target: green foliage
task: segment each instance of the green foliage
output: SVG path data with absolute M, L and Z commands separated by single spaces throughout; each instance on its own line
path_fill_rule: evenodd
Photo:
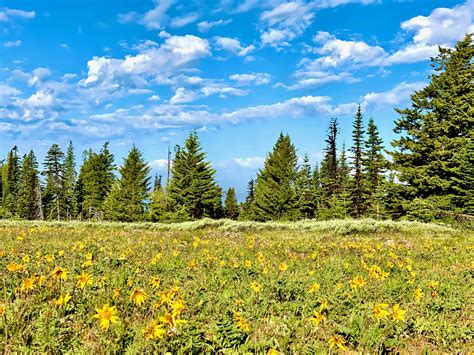
M 365 195 L 365 184 L 363 180 L 363 167 L 364 153 L 363 149 L 364 143 L 364 136 L 363 117 L 361 108 L 359 104 L 354 120 L 352 136 L 353 140 L 353 145 L 351 150 L 353 154 L 353 169 L 354 173 L 353 180 L 353 185 L 351 190 L 352 202 L 352 209 L 355 217 L 361 217 L 365 209 L 365 203 L 364 199 Z
M 119 169 L 120 177 L 113 186 L 104 203 L 105 216 L 107 220 L 118 221 L 126 221 L 130 222 L 143 220 L 145 216 L 145 201 L 148 196 L 150 180 L 149 174 L 150 168 L 143 158 L 141 153 L 136 146 L 133 146 L 123 164 Z
M 254 179 L 250 179 L 247 185 L 247 195 L 245 200 L 241 205 L 239 217 L 239 219 L 244 220 L 253 220 L 253 211 L 252 207 L 255 197 L 255 183 Z
M 53 144 L 48 151 L 43 164 L 45 169 L 42 174 L 45 176 L 46 184 L 43 193 L 44 213 L 46 219 L 54 219 L 61 220 L 67 216 L 64 173 L 64 165 L 63 163 L 64 155 L 58 144 Z
M 294 220 L 298 218 L 299 213 L 298 196 L 296 190 L 297 166 L 297 161 L 296 150 L 288 135 L 284 135 L 281 133 L 272 151 L 268 156 L 265 162 L 264 168 L 258 172 L 256 183 L 255 198 L 252 208 L 255 219 L 259 221 L 276 220 Z
M 12 216 L 16 215 L 17 210 L 18 194 L 19 183 L 20 165 L 18 154 L 18 149 L 15 145 L 9 152 L 5 163 L 2 167 L 2 206 L 6 214 Z
M 230 187 L 227 192 L 225 201 L 224 206 L 224 214 L 225 218 L 232 219 L 234 220 L 238 218 L 239 214 L 239 207 L 234 188 Z
M 474 90 L 472 90 L 474 48 L 472 34 L 469 34 L 452 49 L 440 48 L 440 53 L 431 61 L 435 71 L 431 76 L 431 81 L 426 87 L 412 95 L 412 103 L 410 108 L 396 110 L 401 116 L 396 122 L 395 132 L 402 136 L 391 143 L 397 150 L 392 153 L 395 168 L 400 172 L 400 180 L 407 184 L 406 189 L 409 199 L 418 198 L 424 199 L 430 196 L 443 196 L 452 200 L 452 205 L 465 209 L 467 191 L 464 189 L 462 168 L 465 163 L 466 152 L 474 127 Z
M 204 217 L 219 218 L 222 212 L 222 204 L 221 200 L 222 192 L 215 180 L 215 172 L 210 163 L 205 161 L 206 156 L 201 147 L 198 137 L 197 132 L 193 131 L 186 140 L 184 147 L 176 146 L 175 156 L 172 166 L 172 177 L 169 186 L 169 193 L 172 200 L 174 210 L 177 211 L 184 207 L 190 219 L 198 219 Z
M 321 187 L 323 194 L 322 207 L 327 207 L 331 198 L 338 190 L 338 170 L 339 172 L 337 154 L 337 136 L 339 132 L 339 126 L 338 128 L 337 118 L 332 118 L 329 125 L 328 135 L 325 141 L 327 145 L 325 149 L 325 155 L 321 165 L 320 174 Z
M 43 219 L 41 188 L 39 179 L 38 164 L 34 152 L 30 150 L 30 153 L 24 156 L 20 173 L 20 177 L 18 195 L 18 216 L 23 219 L 33 220 L 36 219 Z
M 316 213 L 317 202 L 315 194 L 314 182 L 308 155 L 306 153 L 303 159 L 303 163 L 297 174 L 296 187 L 297 193 L 299 197 L 299 204 L 300 214 L 302 218 L 309 219 L 314 218 Z
M 75 159 L 73 147 L 72 142 L 69 142 L 68 148 L 66 154 L 64 161 L 64 187 L 66 214 L 67 219 L 75 218 L 77 216 L 78 210 L 77 191 L 76 187 L 77 183 L 77 176 Z

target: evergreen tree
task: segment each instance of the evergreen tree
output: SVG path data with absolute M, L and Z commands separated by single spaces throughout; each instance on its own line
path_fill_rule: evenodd
M 239 215 L 239 209 L 238 202 L 236 196 L 234 187 L 230 187 L 227 192 L 224 207 L 224 214 L 225 218 L 232 219 L 237 219 Z
M 19 184 L 20 164 L 18 154 L 18 149 L 15 145 L 8 153 L 6 162 L 2 168 L 2 201 L 3 207 L 7 215 L 14 216 L 17 212 L 18 192 Z
M 154 180 L 154 184 L 153 191 L 160 190 L 162 189 L 162 176 L 157 174 L 156 173 Z
M 78 204 L 80 207 L 82 216 L 86 218 L 100 218 L 103 211 L 103 204 L 112 187 L 115 180 L 114 170 L 115 172 L 114 157 L 108 149 L 108 142 L 106 142 L 99 153 L 95 153 L 90 150 L 84 152 L 84 157 L 82 167 L 81 165 L 77 186 L 77 194 Z
M 144 160 L 141 153 L 136 146 L 133 146 L 123 164 L 119 169 L 120 177 L 111 190 L 104 203 L 104 210 L 106 219 L 116 221 L 122 221 L 131 222 L 140 221 L 145 219 L 146 200 L 148 195 L 150 180 L 149 174 L 151 170 L 149 166 Z
M 363 124 L 363 117 L 360 105 L 359 104 L 355 117 L 352 134 L 353 142 L 352 150 L 353 156 L 353 169 L 354 173 L 353 180 L 353 185 L 351 193 L 352 197 L 352 207 L 354 216 L 358 218 L 361 217 L 364 211 L 364 197 L 365 193 L 364 189 L 363 172 L 362 168 L 363 160 L 364 129 Z
M 313 170 L 312 179 L 312 194 L 314 199 L 315 207 L 314 215 L 316 218 L 319 214 L 319 212 L 322 207 L 321 203 L 322 199 L 322 191 L 320 174 L 319 163 L 317 162 Z
M 75 218 L 78 212 L 77 193 L 77 176 L 75 159 L 73 147 L 72 142 L 70 141 L 64 161 L 64 191 L 66 203 L 66 215 L 67 219 Z
M 43 172 L 46 181 L 46 185 L 44 189 L 43 199 L 44 205 L 45 215 L 47 219 L 55 219 L 59 220 L 65 218 L 67 214 L 67 209 L 65 192 L 64 165 L 63 163 L 64 155 L 58 144 L 53 144 L 47 153 L 43 164 L 45 169 Z
M 474 91 L 472 87 L 474 68 L 473 60 L 474 54 L 473 35 L 469 34 L 452 49 L 439 48 L 439 55 L 431 60 L 435 72 L 430 76 L 431 81 L 426 87 L 414 93 L 411 98 L 412 103 L 410 108 L 396 110 L 401 117 L 396 121 L 395 132 L 402 135 L 391 143 L 397 150 L 391 153 L 401 181 L 406 184 L 407 196 L 411 199 L 418 198 L 431 200 L 427 205 L 435 206 L 444 211 L 453 209 L 455 207 L 465 208 L 467 192 L 464 187 L 462 170 L 470 137 L 474 128 Z
M 386 193 L 383 189 L 386 187 L 384 175 L 383 174 L 387 166 L 387 163 L 383 155 L 383 140 L 380 138 L 378 130 L 372 117 L 370 119 L 367 128 L 367 139 L 365 143 L 365 154 L 364 163 L 365 179 L 367 188 L 366 192 L 367 200 L 367 207 L 369 215 L 378 219 L 383 218 L 385 214 L 384 202 Z
M 463 190 L 466 191 L 464 206 L 465 213 L 472 215 L 474 215 L 474 131 L 471 137 L 467 146 L 462 172 L 462 179 L 464 182 L 463 186 Z
M 30 150 L 30 153 L 24 156 L 20 173 L 20 177 L 18 195 L 18 216 L 23 219 L 33 220 L 34 219 L 42 219 L 42 209 L 41 192 L 38 197 L 38 190 L 41 191 L 39 179 L 38 166 L 34 152 Z
M 346 218 L 349 213 L 350 215 L 351 201 L 351 188 L 352 183 L 350 175 L 350 170 L 349 165 L 347 159 L 347 152 L 345 142 L 343 142 L 342 148 L 338 164 L 338 182 L 339 188 L 336 194 L 337 198 L 336 201 L 339 206 L 337 206 L 338 216 L 343 215 L 343 216 L 337 218 Z
M 310 219 L 315 217 L 316 205 L 315 193 L 312 174 L 311 170 L 311 166 L 309 162 L 309 156 L 305 154 L 301 168 L 298 173 L 297 182 L 297 193 L 299 197 L 299 205 L 301 217 L 305 219 Z
M 256 219 L 260 221 L 275 220 L 296 220 L 299 216 L 299 209 L 298 198 L 295 187 L 297 175 L 297 159 L 296 150 L 288 135 L 284 135 L 281 133 L 272 151 L 268 156 L 265 162 L 264 168 L 258 172 L 255 193 L 255 198 L 252 209 Z
M 250 179 L 247 185 L 247 195 L 245 200 L 241 205 L 241 212 L 239 216 L 240 219 L 245 220 L 253 220 L 252 211 L 252 206 L 254 201 L 255 193 L 255 183 L 254 179 Z
M 332 118 L 329 125 L 328 135 L 325 141 L 327 145 L 325 149 L 325 155 L 321 165 L 320 176 L 322 195 L 322 199 L 321 204 L 323 208 L 328 206 L 332 196 L 336 193 L 339 187 L 338 184 L 338 172 L 337 149 L 337 136 L 339 132 L 337 118 Z
M 169 186 L 169 193 L 172 200 L 174 210 L 178 211 L 184 208 L 191 219 L 198 219 L 204 217 L 218 218 L 222 212 L 221 203 L 222 193 L 215 180 L 215 170 L 211 167 L 210 163 L 205 161 L 206 156 L 201 147 L 198 137 L 197 132 L 193 131 L 186 140 L 184 147 L 177 146 L 175 150 L 175 156 L 172 166 L 172 177 Z

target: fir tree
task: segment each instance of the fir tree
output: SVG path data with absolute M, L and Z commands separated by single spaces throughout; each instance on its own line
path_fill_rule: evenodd
M 245 220 L 251 220 L 253 219 L 252 212 L 252 206 L 254 201 L 255 193 L 255 183 L 254 179 L 250 179 L 247 185 L 247 194 L 245 200 L 241 205 L 241 212 L 239 216 L 240 219 Z
M 396 110 L 401 117 L 396 121 L 395 132 L 402 135 L 391 143 L 397 150 L 391 153 L 401 181 L 406 184 L 407 195 L 410 199 L 419 198 L 436 200 L 439 208 L 445 211 L 456 207 L 465 208 L 467 192 L 464 187 L 462 171 L 465 154 L 474 125 L 474 92 L 472 88 L 474 48 L 472 34 L 469 34 L 452 49 L 439 48 L 439 55 L 431 60 L 435 72 L 430 76 L 431 81 L 426 87 L 414 93 L 411 98 L 412 103 L 410 108 Z M 428 201 L 428 205 L 435 205 Z
M 225 218 L 232 219 L 237 219 L 239 215 L 239 209 L 238 202 L 236 197 L 235 190 L 232 186 L 227 190 L 226 197 L 224 207 L 224 214 Z
M 64 161 L 64 189 L 66 208 L 66 215 L 67 219 L 75 218 L 78 212 L 77 193 L 77 176 L 75 159 L 73 147 L 72 143 L 70 140 L 68 147 L 66 155 Z
M 6 162 L 2 168 L 2 201 L 3 207 L 7 214 L 11 216 L 15 216 L 17 212 L 18 192 L 19 184 L 20 164 L 18 154 L 18 149 L 15 145 L 9 152 L 7 156 Z
M 47 153 L 43 164 L 45 169 L 43 172 L 46 181 L 46 185 L 44 189 L 43 200 L 45 208 L 44 207 L 46 219 L 55 219 L 59 220 L 66 217 L 66 204 L 64 170 L 64 165 L 63 163 L 64 155 L 58 144 L 53 144 Z
M 198 137 L 197 132 L 193 131 L 186 140 L 184 147 L 177 146 L 175 150 L 175 156 L 172 166 L 172 177 L 169 186 L 169 193 L 174 205 L 173 208 L 177 211 L 184 208 L 191 219 L 198 219 L 204 217 L 218 218 L 222 212 L 221 203 L 221 199 L 222 193 L 215 180 L 215 170 L 211 167 L 210 163 L 205 161 L 206 156 L 201 147 Z
M 464 205 L 464 209 L 467 214 L 474 215 L 474 131 L 471 137 L 467 146 L 464 162 L 462 170 L 462 177 L 463 185 L 462 190 L 466 191 Z
M 365 193 L 364 189 L 363 172 L 362 168 L 363 160 L 364 129 L 363 124 L 363 117 L 360 105 L 359 104 L 355 117 L 352 134 L 353 142 L 352 150 L 353 156 L 353 169 L 354 173 L 353 180 L 353 184 L 351 193 L 352 199 L 352 207 L 354 216 L 358 218 L 361 217 L 364 211 L 364 197 Z
M 272 151 L 268 156 L 265 162 L 264 168 L 258 173 L 255 191 L 255 198 L 252 209 L 256 219 L 260 221 L 275 220 L 296 220 L 299 216 L 299 211 L 298 198 L 295 187 L 297 175 L 297 161 L 296 150 L 288 135 L 284 135 L 281 133 Z
M 322 207 L 327 207 L 331 198 L 338 188 L 338 172 L 337 149 L 337 136 L 339 132 L 337 118 L 332 118 L 329 125 L 328 135 L 325 141 L 327 145 L 325 149 L 325 155 L 321 165 L 320 176 L 322 195 Z
M 345 219 L 350 212 L 351 200 L 351 188 L 352 183 L 350 175 L 350 170 L 349 165 L 347 159 L 347 152 L 345 142 L 343 143 L 338 163 L 338 182 L 339 188 L 336 194 L 337 198 L 337 204 L 340 206 L 337 206 L 338 215 L 343 215 Z
M 309 162 L 309 157 L 306 153 L 303 159 L 303 163 L 298 173 L 297 184 L 297 193 L 299 197 L 299 205 L 301 217 L 305 219 L 310 219 L 315 217 L 316 204 L 314 187 L 313 184 L 313 178 L 311 170 L 311 166 Z
M 322 195 L 322 191 L 320 174 L 319 163 L 317 162 L 314 167 L 312 177 L 312 194 L 314 199 L 315 205 L 315 207 L 314 216 L 317 217 L 321 208 Z
M 104 203 L 104 210 L 106 219 L 116 221 L 123 221 L 132 222 L 144 220 L 145 216 L 146 200 L 148 195 L 150 180 L 149 174 L 151 170 L 149 166 L 144 160 L 141 153 L 136 146 L 133 146 L 123 164 L 119 169 L 120 177 L 111 190 Z
M 154 180 L 154 184 L 153 191 L 160 190 L 162 190 L 162 176 L 157 174 L 156 173 Z
M 23 219 L 33 220 L 34 219 L 42 219 L 42 209 L 41 192 L 38 196 L 38 190 L 41 191 L 39 179 L 38 166 L 34 152 L 30 150 L 30 153 L 24 156 L 20 173 L 20 177 L 18 195 L 18 216 Z

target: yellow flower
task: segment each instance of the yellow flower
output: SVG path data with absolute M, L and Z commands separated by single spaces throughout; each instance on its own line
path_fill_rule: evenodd
M 416 290 L 415 288 L 414 295 L 415 301 L 417 301 L 417 302 L 421 300 L 424 296 L 424 294 L 421 288 L 417 288 Z
M 156 321 L 152 321 L 147 327 L 143 329 L 143 331 L 144 335 L 147 340 L 152 340 L 158 338 L 163 338 L 163 337 L 166 332 L 163 328 L 162 325 L 156 323 Z
M 197 265 L 198 265 L 196 260 L 193 259 L 188 262 L 188 269 L 192 271 L 193 271 L 197 269 Z
M 0 317 L 5 315 L 6 313 L 6 305 L 4 304 L 0 304 Z
M 361 288 L 366 284 L 366 282 L 361 276 L 357 275 L 357 276 L 353 278 L 350 282 L 350 286 L 352 289 L 356 289 Z
M 134 301 L 136 305 L 141 306 L 148 297 L 148 296 L 146 293 L 139 289 L 134 289 L 131 294 L 130 299 Z
M 13 262 L 12 262 L 7 265 L 7 270 L 10 272 L 15 272 L 20 271 L 24 269 L 24 266 L 20 264 Z
M 60 257 L 64 255 L 64 250 L 60 250 L 59 252 L 58 250 L 58 256 L 60 256 Z
M 389 304 L 382 303 L 378 303 L 380 304 L 376 304 L 373 310 L 374 315 L 377 320 L 384 319 L 390 314 L 388 310 L 387 311 L 388 305 Z
M 314 315 L 310 319 L 315 325 L 316 326 L 317 326 L 326 319 L 326 316 L 323 314 L 317 311 L 314 311 Z
M 170 328 L 174 329 L 181 323 L 185 323 L 185 321 L 183 320 L 178 319 L 171 314 L 170 314 L 167 312 L 166 314 L 158 318 L 163 323 L 167 324 Z
M 267 353 L 267 355 L 278 355 L 279 353 L 277 350 L 273 349 L 269 349 Z
M 30 256 L 28 255 L 24 255 L 22 258 L 22 262 L 26 263 L 30 262 Z
M 33 277 L 29 278 L 27 278 L 22 281 L 21 290 L 24 291 L 32 290 L 35 286 L 35 278 Z
M 81 275 L 77 276 L 76 279 L 77 279 L 76 286 L 82 289 L 85 288 L 86 285 L 92 285 L 93 283 L 93 276 L 87 273 L 82 272 Z
M 320 289 L 320 285 L 319 283 L 315 283 L 309 288 L 309 292 L 311 293 L 315 293 L 319 291 Z
M 328 307 L 328 303 L 326 299 L 322 299 L 320 302 L 320 304 L 319 308 L 320 312 L 327 309 Z
M 49 262 L 53 262 L 55 260 L 55 256 L 51 254 L 50 255 L 46 255 L 44 258 L 45 260 Z
M 158 277 L 154 276 L 150 278 L 150 283 L 152 287 L 152 288 L 157 289 L 160 287 L 160 279 Z
M 115 298 L 119 296 L 120 296 L 121 292 L 121 289 L 119 288 L 113 288 L 113 297 Z
M 181 299 L 177 299 L 179 300 L 172 301 L 170 305 L 172 309 L 172 314 L 173 316 L 177 316 L 180 315 L 185 308 L 184 301 Z
M 435 281 L 431 281 L 428 285 L 429 288 L 433 290 L 434 290 L 439 286 L 439 282 Z
M 56 267 L 51 274 L 54 278 L 58 279 L 65 280 L 67 279 L 68 271 L 65 269 L 60 268 L 62 267 Z
M 234 320 L 236 323 L 238 329 L 246 333 L 247 333 L 250 331 L 250 327 L 246 320 L 244 318 L 240 311 L 239 313 L 235 311 L 233 312 Z
M 281 272 L 285 272 L 288 268 L 287 264 L 285 263 L 281 263 L 279 266 L 279 271 Z
M 96 310 L 97 314 L 96 314 L 92 317 L 95 318 L 99 319 L 100 323 L 100 327 L 105 330 L 109 330 L 108 329 L 111 323 L 113 324 L 117 322 L 118 321 L 118 317 L 116 315 L 117 312 L 116 307 L 111 307 L 107 304 L 101 309 L 97 308 Z
M 399 308 L 400 307 L 399 304 L 395 304 L 393 307 L 392 312 L 392 319 L 397 322 L 400 321 L 405 321 L 404 314 L 405 316 L 406 311 Z
M 346 350 L 345 344 L 345 340 L 341 337 L 337 335 L 334 335 L 328 340 L 330 348 L 331 349 L 335 346 L 342 350 Z
M 63 296 L 62 294 L 58 299 L 55 299 L 53 300 L 54 304 L 61 308 L 62 307 L 69 302 L 72 297 L 71 296 L 69 293 L 67 293 Z
M 258 281 L 253 281 L 250 285 L 250 286 L 255 293 L 259 293 L 261 290 L 262 289 L 262 285 L 257 282 Z

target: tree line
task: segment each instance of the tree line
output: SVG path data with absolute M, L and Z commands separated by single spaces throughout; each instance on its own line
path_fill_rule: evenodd
M 439 54 L 431 60 L 433 69 L 428 86 L 411 95 L 411 107 L 396 110 L 399 116 L 394 129 L 399 137 L 391 142 L 393 150 L 386 150 L 373 117 L 366 121 L 360 105 L 354 115 L 351 146 L 339 145 L 338 138 L 340 131 L 337 118 L 332 118 L 328 126 L 324 156 L 320 164 L 311 165 L 307 154 L 299 164 L 297 151 L 289 135 L 281 133 L 255 178 L 249 181 L 245 201 L 238 203 L 234 188 L 229 188 L 224 195 L 215 178 L 215 171 L 207 160 L 196 132 L 191 132 L 183 145 L 175 147 L 171 167 L 171 176 L 164 186 L 160 175 L 151 180 L 149 166 L 136 146 L 132 147 L 119 168 L 106 142 L 97 153 L 89 149 L 83 153 L 82 163 L 77 173 L 75 154 L 71 141 L 64 154 L 59 145 L 53 144 L 48 151 L 41 170 L 33 150 L 20 157 L 16 146 L 9 151 L 0 168 L 0 217 L 36 220 L 71 220 L 154 221 L 167 222 L 193 220 L 205 217 L 263 221 L 278 220 L 320 219 L 372 217 L 378 219 L 416 219 L 426 221 L 441 219 L 468 218 L 474 214 L 474 115 L 473 64 L 474 46 L 471 33 L 458 43 L 454 49 L 439 48 Z

